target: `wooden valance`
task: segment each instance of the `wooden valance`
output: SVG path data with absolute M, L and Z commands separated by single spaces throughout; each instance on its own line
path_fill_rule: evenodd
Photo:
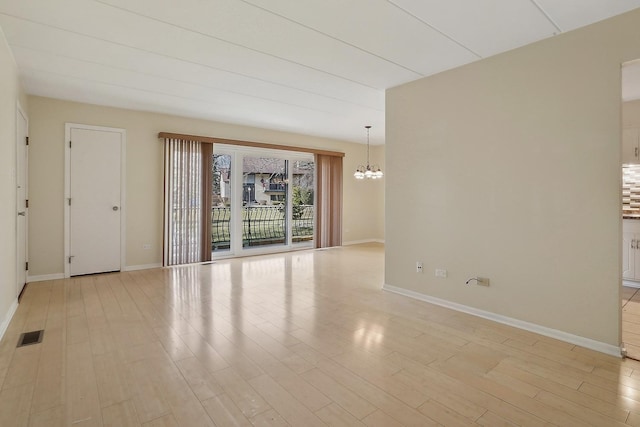
M 304 147 L 288 146 L 275 144 L 245 141 L 227 139 L 211 137 L 182 134 L 163 132 L 159 132 L 158 137 L 162 139 L 177 139 L 193 141 L 197 141 L 202 143 L 221 144 L 252 147 L 281 150 L 302 152 L 337 157 L 344 157 L 346 153 L 310 148 Z

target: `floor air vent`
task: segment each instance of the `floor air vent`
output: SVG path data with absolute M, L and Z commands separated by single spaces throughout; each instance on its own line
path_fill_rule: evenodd
M 20 347 L 39 343 L 42 341 L 44 330 L 39 330 L 37 331 L 27 332 L 21 334 L 17 347 Z

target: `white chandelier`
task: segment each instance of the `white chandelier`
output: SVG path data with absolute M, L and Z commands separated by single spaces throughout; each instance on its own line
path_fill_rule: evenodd
M 379 166 L 377 165 L 370 166 L 369 157 L 370 147 L 369 136 L 371 125 L 364 126 L 367 130 L 367 160 L 366 167 L 362 165 L 359 165 L 354 173 L 354 177 L 360 180 L 365 179 L 381 179 L 384 175 Z

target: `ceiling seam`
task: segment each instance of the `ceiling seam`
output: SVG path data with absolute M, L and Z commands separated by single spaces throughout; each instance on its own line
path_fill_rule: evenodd
M 91 101 L 79 101 L 75 99 L 56 96 L 54 98 L 71 102 L 83 102 L 112 108 L 129 109 L 135 111 L 148 112 L 152 112 L 196 119 L 248 126 L 259 127 L 281 132 L 297 133 L 301 133 L 301 129 L 290 126 L 285 126 L 284 128 L 274 127 L 270 127 L 268 123 L 260 119 L 247 122 L 245 119 L 239 120 L 233 117 L 215 118 L 205 115 L 185 115 L 177 114 L 168 110 L 166 105 L 159 105 L 152 102 L 152 109 L 142 109 L 130 107 L 123 107 L 117 104 L 109 103 L 98 103 Z M 31 68 L 30 70 L 37 72 L 35 73 L 52 74 L 68 80 L 78 80 L 85 81 L 104 86 L 114 86 L 120 88 L 129 90 L 129 87 L 100 82 L 94 82 L 90 80 L 72 77 L 62 74 L 45 70 Z M 361 144 L 359 140 L 337 135 L 329 136 L 315 132 L 305 134 L 318 137 L 346 141 L 354 143 Z M 212 103 L 205 101 L 193 100 L 206 105 L 213 105 Z M 27 92 L 29 95 L 44 97 L 53 97 L 50 95 L 37 95 Z M 148 102 L 137 100 L 132 101 L 141 104 L 149 104 Z M 179 97 L 174 95 L 158 93 L 169 97 Z M 26 81 L 25 86 L 33 86 L 33 83 Z M 133 88 L 134 91 L 145 91 L 137 88 Z M 375 146 L 384 146 L 384 144 L 371 144 Z M 155 109 L 153 107 L 160 107 Z
M 344 102 L 351 102 L 344 99 L 328 96 L 321 93 L 307 90 L 297 87 L 284 84 L 239 72 L 225 69 L 185 59 L 161 53 L 148 50 L 118 42 L 113 41 L 90 35 L 40 22 L 25 18 L 1 12 L 0 11 L 0 15 L 2 15 L 29 22 L 35 24 L 76 35 L 135 50 L 162 57 L 180 61 L 190 64 L 204 67 L 206 68 L 244 77 L 249 79 L 282 87 L 331 99 L 335 99 Z M 366 88 L 381 92 L 380 89 L 368 87 Z M 352 105 L 361 105 L 354 103 Z
M 262 119 L 240 120 L 236 117 L 228 116 L 213 117 L 182 109 L 178 112 L 165 105 L 154 104 L 137 100 L 132 100 L 139 106 L 133 107 L 124 107 L 119 103 L 121 97 L 113 97 L 106 102 L 97 102 L 93 96 L 92 99 L 79 100 L 76 98 L 66 98 L 55 92 L 43 95 L 36 95 L 28 92 L 28 95 L 74 103 L 85 103 L 107 108 L 130 110 L 136 112 L 166 115 L 194 120 L 199 120 L 227 124 L 253 127 L 280 132 L 300 134 L 302 133 L 300 129 L 287 125 L 281 127 L 275 126 L 268 122 Z M 331 139 L 359 143 L 354 139 L 350 139 L 346 137 L 338 135 L 329 136 L 321 134 L 315 133 L 307 133 L 304 135 L 316 136 L 320 138 Z M 27 81 L 27 85 L 31 84 Z
M 359 50 L 367 54 L 399 67 L 423 77 L 425 76 L 425 74 L 389 59 L 344 40 L 324 32 L 283 15 L 254 4 L 247 0 L 239 0 L 244 3 L 265 12 L 286 20 L 299 26 L 341 43 L 352 48 Z
M 563 31 L 560 27 L 550 15 L 544 9 L 536 0 L 530 0 L 531 2 L 553 26 L 557 29 L 558 33 L 562 33 Z
M 450 36 L 443 31 L 439 29 L 433 25 L 422 19 L 408 10 L 395 3 L 393 0 L 386 0 L 391 4 L 408 15 L 412 17 L 426 26 L 437 32 L 454 43 L 471 53 L 479 59 L 483 58 L 481 55 L 461 42 Z
M 317 68 L 282 57 L 256 49 L 215 36 L 188 28 L 166 21 L 146 15 L 104 2 L 100 0 L 92 0 L 95 2 L 103 5 L 109 7 L 163 24 L 204 37 L 209 38 L 237 47 L 241 48 L 280 60 L 289 63 L 335 77 L 347 81 L 372 89 L 381 90 L 385 90 L 385 87 L 381 88 L 377 87 L 343 76 Z M 418 77 L 423 76 L 418 73 Z
M 21 69 L 34 71 L 38 73 L 50 74 L 58 76 L 64 79 L 81 81 L 99 85 L 115 87 L 128 90 L 141 92 L 175 98 L 210 105 L 215 105 L 223 107 L 228 107 L 228 103 L 223 104 L 174 94 L 153 90 L 119 84 L 84 78 L 82 77 L 72 76 L 54 71 L 31 67 L 24 67 Z M 340 117 L 342 114 L 330 112 L 318 111 L 331 115 Z M 241 106 L 233 105 L 233 108 L 245 108 Z M 252 110 L 251 108 L 247 108 L 247 110 Z M 261 110 L 257 110 L 256 111 L 261 112 Z
M 52 53 L 16 43 L 11 43 L 11 45 L 22 49 L 28 50 L 42 54 L 56 56 L 74 61 L 80 62 L 132 73 L 180 83 L 208 89 L 247 97 L 289 106 L 297 107 L 313 111 L 324 112 L 328 111 L 288 102 L 284 102 L 276 99 L 258 96 L 208 85 L 178 79 L 157 74 L 147 73 L 131 69 L 78 58 L 67 55 L 56 53 Z M 380 112 L 385 112 L 373 107 L 353 103 L 335 98 L 317 95 L 324 98 L 350 105 L 354 105 L 360 107 Z

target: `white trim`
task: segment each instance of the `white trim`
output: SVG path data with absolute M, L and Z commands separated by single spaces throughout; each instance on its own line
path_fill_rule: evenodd
M 28 283 L 44 281 L 64 279 L 65 277 L 64 273 L 56 273 L 52 274 L 40 275 L 31 276 L 27 276 L 27 281 Z
M 126 266 L 122 271 L 133 271 L 151 269 L 157 268 L 161 268 L 162 267 L 162 263 L 153 263 L 151 264 L 150 264 Z
M 2 339 L 10 323 L 10 322 L 18 307 L 18 302 L 16 298 L 12 303 L 5 317 L 0 325 L 0 340 Z
M 360 239 L 362 240 L 357 240 L 347 241 L 342 243 L 342 246 L 346 246 L 353 245 L 368 243 L 380 243 L 384 244 L 386 240 L 382 239 Z
M 305 244 L 293 244 L 284 251 L 280 248 L 288 246 L 275 246 L 271 247 L 267 246 L 263 248 L 247 249 L 243 250 L 240 254 L 224 253 L 212 254 L 212 260 L 199 263 L 179 264 L 170 266 L 181 266 L 199 264 L 208 264 L 213 261 L 217 261 L 263 255 L 284 254 L 288 252 L 292 252 L 317 249 L 311 245 Z
M 27 201 L 29 197 L 28 190 L 28 165 L 29 147 L 26 142 L 18 140 L 21 115 L 25 122 L 25 136 L 28 141 L 29 131 L 29 119 L 21 105 L 20 101 L 16 100 L 16 142 L 15 175 L 16 182 L 14 183 L 17 189 L 18 173 L 18 145 L 25 144 L 25 155 L 23 169 L 24 177 L 24 196 Z M 24 214 L 25 228 L 24 243 L 25 261 L 28 266 L 28 249 L 29 209 L 25 206 Z M 19 264 L 18 247 L 19 249 L 18 223 L 16 218 L 15 231 L 16 261 L 16 278 L 20 276 L 20 272 L 24 271 L 25 265 Z M 26 283 L 19 284 L 16 279 L 16 299 L 25 287 Z M 15 213 L 19 211 L 17 196 L 18 198 L 18 191 L 16 191 L 16 196 Z M 25 270 L 25 282 L 27 282 L 28 270 Z
M 525 330 L 573 344 L 613 356 L 621 357 L 621 348 L 613 345 L 597 341 L 565 332 L 524 321 L 501 315 L 445 300 L 395 286 L 384 284 L 382 289 L 391 292 L 419 300 L 483 318 L 503 324 Z
M 640 282 L 629 280 L 623 280 L 623 286 L 627 287 L 636 288 L 640 288 Z
M 165 141 L 162 145 L 163 156 L 162 154 L 163 168 L 163 210 L 162 215 L 163 227 L 162 266 L 168 266 L 169 250 L 169 220 L 167 213 L 169 210 L 170 203 L 168 195 L 169 191 L 169 167 L 167 158 L 168 152 L 167 144 Z
M 120 161 L 121 174 L 120 189 L 120 247 L 120 269 L 123 269 L 126 263 L 126 130 L 121 128 L 116 128 L 70 123 L 65 123 L 65 139 L 64 143 L 65 151 L 65 187 L 63 203 L 64 207 L 64 278 L 70 277 L 69 264 L 67 260 L 70 254 L 70 218 L 69 205 L 67 201 L 70 196 L 70 158 L 71 151 L 69 145 L 70 135 L 73 128 L 98 131 L 119 133 L 121 134 Z

